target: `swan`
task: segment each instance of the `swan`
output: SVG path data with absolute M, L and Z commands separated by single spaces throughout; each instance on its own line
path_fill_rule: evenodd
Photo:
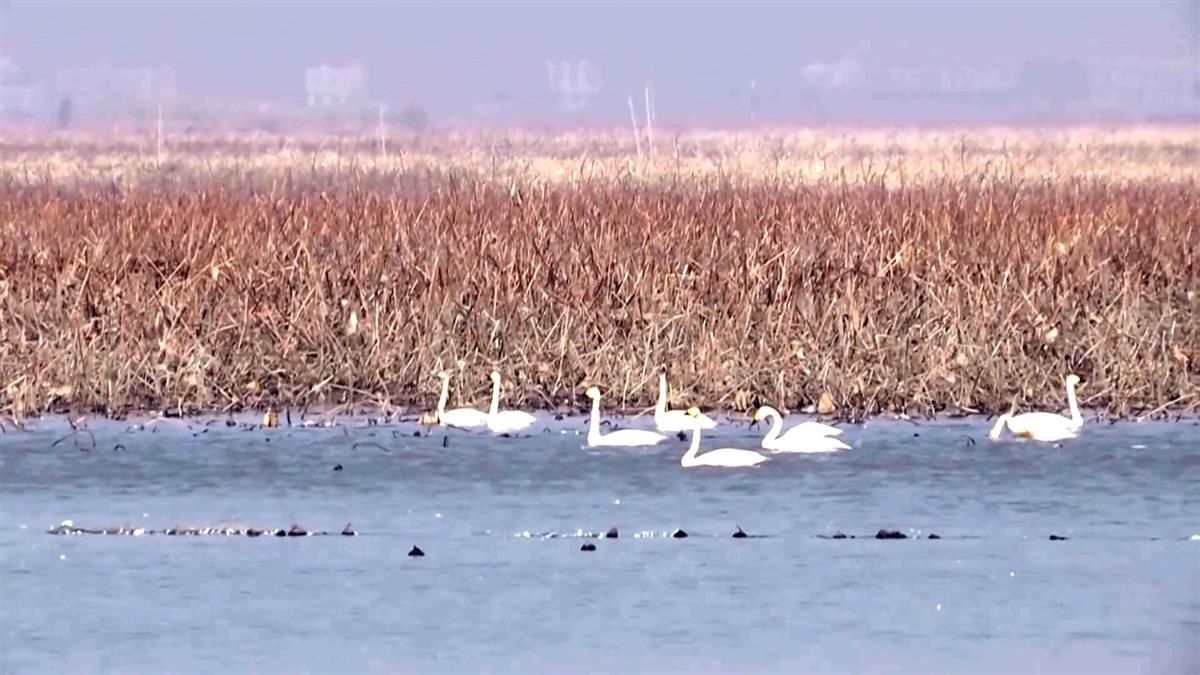
M 697 424 L 692 427 L 693 436 L 690 447 L 680 460 L 681 467 L 688 468 L 702 466 L 727 467 L 747 467 L 757 465 L 768 460 L 766 456 L 754 451 L 731 448 L 723 448 L 712 450 L 701 455 L 697 455 L 700 442 L 701 426 Z M 697 418 L 702 414 L 697 408 L 693 407 L 686 412 L 690 417 Z
M 1076 437 L 1083 424 L 1083 420 L 1078 407 L 1075 388 L 1080 381 L 1078 376 L 1070 373 L 1065 380 L 1070 411 L 1070 417 L 1048 412 L 1033 412 L 1014 415 L 1011 411 L 1000 416 L 988 436 L 993 440 L 998 440 L 1005 425 L 1014 436 L 1045 442 L 1054 442 Z
M 463 428 L 473 428 L 486 426 L 488 419 L 488 413 L 470 408 L 460 408 L 449 410 L 445 409 L 448 399 L 448 392 L 449 374 L 443 371 L 437 374 L 441 381 L 442 387 L 437 409 L 436 420 L 439 425 L 444 426 Z
M 600 401 L 601 395 L 599 389 L 595 387 L 590 387 L 585 394 L 592 400 L 592 408 L 589 431 L 587 439 L 589 447 L 630 447 L 655 445 L 666 439 L 665 435 L 650 430 L 624 429 L 601 435 L 600 430 Z
M 690 416 L 688 411 L 678 410 L 667 411 L 667 379 L 665 373 L 660 373 L 659 380 L 659 393 L 656 405 L 654 417 L 656 427 L 660 432 L 671 433 L 689 430 L 698 425 L 703 429 L 711 429 L 717 426 L 716 422 L 702 413 L 697 416 Z
M 498 411 L 501 386 L 501 375 L 496 371 L 492 371 L 491 376 L 493 384 L 493 390 L 490 408 L 486 421 L 487 428 L 497 434 L 513 433 L 524 429 L 532 425 L 535 421 L 535 417 L 528 413 L 516 410 L 504 411 Z
M 814 453 L 834 452 L 840 450 L 850 449 L 850 446 L 834 437 L 842 433 L 842 430 L 832 426 L 816 422 L 807 421 L 794 426 L 781 436 L 782 419 L 780 413 L 770 406 L 762 406 L 755 413 L 753 421 L 757 422 L 765 418 L 771 419 L 771 428 L 762 440 L 761 448 L 777 452 Z

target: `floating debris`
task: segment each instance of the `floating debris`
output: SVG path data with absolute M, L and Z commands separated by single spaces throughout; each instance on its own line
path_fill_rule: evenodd
M 748 534 L 738 525 L 736 532 L 732 533 L 732 538 L 739 539 L 747 538 Z
M 935 533 L 930 533 L 927 538 L 931 540 L 939 540 L 943 537 Z
M 1064 541 L 1069 539 L 1067 537 L 1053 534 L 1052 534 L 1048 537 L 1050 541 Z
M 676 529 L 670 534 L 671 538 L 678 539 L 686 538 L 689 536 L 687 532 L 681 529 Z
M 174 526 L 163 529 L 155 529 L 125 525 L 117 527 L 97 528 L 89 528 L 75 525 L 73 521 L 69 519 L 46 531 L 50 535 L 102 535 L 125 536 L 235 536 L 258 537 L 263 535 L 281 537 L 328 536 L 332 533 L 325 531 L 308 531 L 298 525 L 294 524 L 287 529 L 245 527 L 234 525 L 223 525 L 203 527 L 194 527 Z M 348 523 L 340 534 L 356 534 Z
M 891 530 L 881 529 L 875 534 L 875 539 L 907 539 L 908 535 L 896 530 Z
M 426 554 L 418 547 L 414 545 L 410 551 L 406 554 L 410 557 L 424 557 Z
M 585 542 L 580 548 L 581 551 L 586 551 L 588 552 L 595 551 L 597 547 L 594 543 L 590 542 Z
M 343 465 L 339 464 L 337 464 L 333 467 L 333 471 L 338 472 L 339 472 L 344 470 Z
M 611 539 L 615 539 L 619 537 L 619 533 L 617 527 L 610 527 L 604 534 L 604 538 Z

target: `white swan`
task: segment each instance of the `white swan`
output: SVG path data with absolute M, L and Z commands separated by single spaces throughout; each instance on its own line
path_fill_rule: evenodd
M 601 435 L 600 430 L 600 391 L 595 387 L 590 387 L 585 394 L 592 400 L 592 408 L 589 431 L 587 439 L 589 447 L 630 447 L 655 445 L 666 439 L 665 435 L 653 431 L 633 429 L 624 429 Z
M 526 412 L 513 410 L 509 411 L 498 411 L 501 386 L 501 375 L 493 370 L 491 377 L 493 384 L 493 392 L 489 412 L 487 416 L 486 425 L 489 430 L 497 434 L 515 433 L 532 425 L 537 420 L 534 416 Z
M 725 467 L 748 467 L 757 465 L 768 460 L 766 456 L 754 451 L 731 448 L 723 448 L 712 450 L 701 455 L 697 455 L 700 442 L 701 428 L 698 424 L 692 427 L 693 433 L 691 444 L 688 450 L 682 457 L 680 461 L 681 466 L 687 468 L 702 466 Z M 689 416 L 698 417 L 702 414 L 697 408 L 693 407 L 686 412 Z
M 711 429 L 717 426 L 716 422 L 702 413 L 697 416 L 691 416 L 688 411 L 678 410 L 667 411 L 667 379 L 665 373 L 660 373 L 659 380 L 659 393 L 656 405 L 654 417 L 656 427 L 660 432 L 671 433 L 689 430 L 698 425 L 703 429 Z
M 1033 412 L 1014 415 L 1011 411 L 1000 416 L 988 436 L 993 440 L 997 440 L 1006 425 L 1014 436 L 1045 442 L 1054 442 L 1076 437 L 1083 424 L 1083 420 L 1078 407 L 1075 389 L 1080 380 L 1076 375 L 1070 374 L 1065 379 L 1070 412 L 1070 416 L 1066 417 L 1059 414 L 1042 412 Z
M 753 421 L 757 422 L 764 418 L 771 418 L 771 428 L 762 440 L 761 447 L 776 452 L 813 453 L 823 453 L 849 449 L 850 446 L 836 438 L 843 431 L 835 427 L 817 422 L 805 421 L 791 428 L 781 436 L 782 418 L 779 412 L 770 406 L 762 406 L 755 413 Z
M 436 420 L 439 425 L 460 428 L 473 428 L 482 427 L 487 425 L 488 413 L 483 411 L 469 408 L 460 408 L 449 410 L 445 409 L 448 399 L 448 384 L 451 377 L 445 371 L 437 373 L 442 385 L 436 415 Z

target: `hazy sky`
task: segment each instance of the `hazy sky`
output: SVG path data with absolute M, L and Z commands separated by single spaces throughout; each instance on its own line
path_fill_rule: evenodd
M 34 78 L 51 78 L 56 69 L 104 62 L 120 66 L 161 65 L 173 67 L 181 95 L 302 100 L 304 67 L 322 62 L 345 63 L 356 58 L 368 69 L 371 96 L 400 103 L 416 100 L 436 110 L 460 112 L 502 90 L 517 101 L 546 96 L 546 58 L 589 58 L 602 72 L 610 105 L 651 78 L 676 106 L 702 106 L 755 79 L 764 87 L 789 87 L 804 63 L 835 60 L 857 43 L 869 44 L 873 59 L 917 64 L 978 63 L 1034 57 L 1080 57 L 1114 55 L 1178 58 L 1188 56 L 1188 22 L 1200 16 L 1182 1 L 972 2 L 889 2 L 524 3 L 309 2 L 259 1 L 69 2 L 6 0 L 0 15 L 0 50 Z

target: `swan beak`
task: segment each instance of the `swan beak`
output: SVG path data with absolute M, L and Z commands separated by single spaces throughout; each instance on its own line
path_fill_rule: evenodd
M 751 423 L 749 424 L 749 428 L 757 428 L 758 425 L 760 420 L 758 416 L 756 415 L 753 419 Z

